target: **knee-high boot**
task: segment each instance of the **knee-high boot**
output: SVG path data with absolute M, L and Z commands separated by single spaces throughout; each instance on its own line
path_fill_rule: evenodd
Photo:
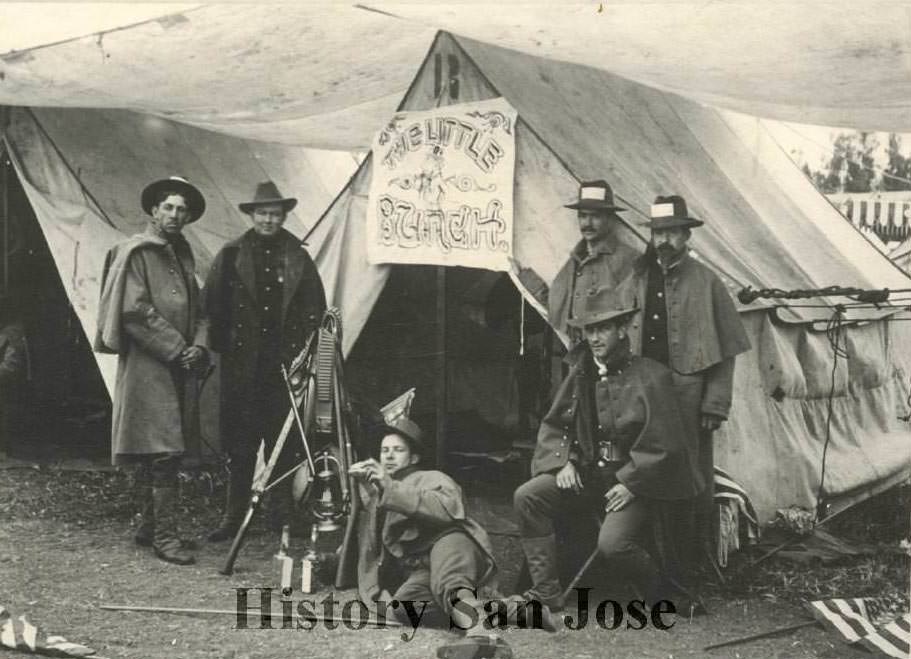
M 153 491 L 155 526 L 153 548 L 156 555 L 162 560 L 180 565 L 187 565 L 195 562 L 195 556 L 185 548 L 177 532 L 176 512 L 177 494 L 177 488 L 170 486 L 164 487 L 154 486 Z

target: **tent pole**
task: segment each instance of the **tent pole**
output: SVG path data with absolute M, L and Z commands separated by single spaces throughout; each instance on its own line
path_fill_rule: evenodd
M 5 149 L 0 152 L 3 162 L 0 162 L 0 168 L 2 168 L 2 176 L 0 176 L 0 183 L 3 200 L 2 204 L 3 238 L 2 271 L 3 277 L 1 293 L 6 294 L 9 290 L 9 168 L 6 163 L 7 155 Z
M 440 470 L 445 470 L 446 452 L 445 440 L 447 401 L 447 375 L 446 340 L 446 266 L 437 266 L 436 279 L 436 369 L 437 376 L 436 409 L 436 467 Z

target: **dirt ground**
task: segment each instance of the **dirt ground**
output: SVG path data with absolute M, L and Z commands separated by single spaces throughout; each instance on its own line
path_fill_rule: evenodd
M 252 537 L 241 553 L 236 574 L 228 578 L 218 573 L 228 545 L 202 545 L 196 566 L 181 567 L 165 564 L 132 542 L 133 520 L 127 477 L 118 472 L 77 472 L 24 466 L 0 469 L 0 603 L 44 629 L 96 649 L 103 657 L 158 659 L 333 657 L 427 659 L 435 656 L 435 647 L 457 637 L 446 631 L 420 627 L 408 643 L 400 639 L 401 629 L 279 629 L 276 598 L 274 629 L 259 629 L 259 620 L 252 613 L 248 629 L 237 629 L 235 616 L 194 616 L 104 611 L 98 605 L 117 604 L 224 609 L 235 609 L 237 588 L 276 585 L 270 562 L 277 545 L 275 536 L 265 531 Z M 671 630 L 604 630 L 591 620 L 586 630 L 557 632 L 510 630 L 504 634 L 518 658 L 557 657 L 588 659 L 604 657 L 674 658 L 678 657 L 835 658 L 870 656 L 849 647 L 817 626 L 731 648 L 704 651 L 707 644 L 807 621 L 799 600 L 816 594 L 850 596 L 890 594 L 907 605 L 908 557 L 892 550 L 873 557 L 854 558 L 846 565 L 815 569 L 769 563 L 753 576 L 723 589 L 707 587 L 710 615 L 687 620 L 678 618 Z M 200 535 L 216 522 L 221 485 L 202 477 L 183 483 L 184 519 Z M 493 540 L 503 563 L 504 587 L 507 591 L 518 569 L 515 542 L 508 534 L 496 534 Z M 889 530 L 888 547 L 907 534 L 907 525 Z M 340 601 L 354 599 L 350 591 L 334 595 Z M 1 657 L 23 657 L 1 650 Z M 249 593 L 254 603 L 258 600 L 258 590 Z M 320 601 L 328 590 L 312 596 Z

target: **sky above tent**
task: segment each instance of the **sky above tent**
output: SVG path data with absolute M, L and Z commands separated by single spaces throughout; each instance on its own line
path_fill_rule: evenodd
M 911 46 L 908 39 L 911 11 L 904 3 L 859 2 L 650 2 L 626 1 L 599 3 L 415 3 L 411 2 L 175 5 L 0 4 L 0 104 L 121 108 L 138 110 L 241 137 L 323 148 L 362 150 L 395 109 L 439 29 L 544 57 L 596 67 L 711 105 L 775 119 L 876 130 L 911 131 Z

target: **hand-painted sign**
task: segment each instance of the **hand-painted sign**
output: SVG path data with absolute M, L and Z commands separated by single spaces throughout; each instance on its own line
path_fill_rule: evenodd
M 516 111 L 502 98 L 489 101 L 442 107 L 431 111 L 398 113 L 375 138 L 373 144 L 373 169 L 367 212 L 368 260 L 372 263 L 392 263 L 457 265 L 507 271 L 513 251 L 513 195 Z

